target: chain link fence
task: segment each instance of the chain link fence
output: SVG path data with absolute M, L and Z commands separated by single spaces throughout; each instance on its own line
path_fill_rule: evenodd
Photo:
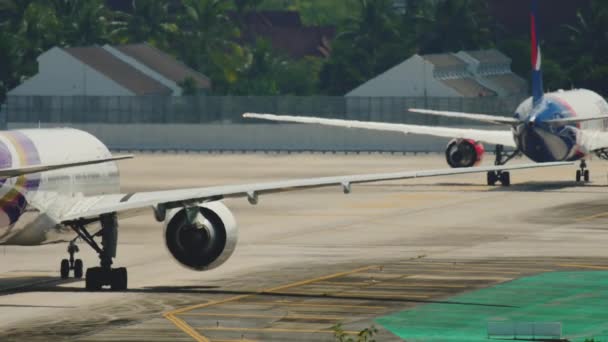
M 441 124 L 454 125 L 463 123 L 462 120 L 452 119 L 409 113 L 407 108 L 421 108 L 511 116 L 518 104 L 526 97 L 518 96 L 504 98 L 488 97 L 484 98 L 386 97 L 335 97 L 313 96 L 309 97 L 287 96 L 264 97 L 234 96 L 166 97 L 143 96 L 139 97 L 106 97 L 88 96 L 66 97 L 40 96 L 9 96 L 5 105 L 2 109 L 2 121 L 28 123 L 104 123 L 125 124 L 148 123 L 154 124 L 173 123 L 255 123 L 255 121 L 245 120 L 240 116 L 246 112 L 253 112 L 309 116 L 368 121 L 395 122 L 432 125 Z

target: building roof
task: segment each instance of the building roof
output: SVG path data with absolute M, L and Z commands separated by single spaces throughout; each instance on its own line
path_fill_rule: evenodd
M 512 60 L 499 51 L 495 49 L 490 49 L 488 50 L 465 51 L 468 55 L 472 57 L 478 61 L 482 64 L 510 64 Z
M 197 88 L 204 89 L 209 89 L 211 86 L 211 81 L 204 75 L 188 67 L 177 60 L 172 56 L 143 42 L 142 44 L 134 44 L 114 46 L 114 48 L 127 55 L 135 59 L 149 68 L 157 72 L 163 76 L 179 85 L 182 82 L 187 78 L 192 78 L 195 82 Z
M 445 84 L 456 91 L 460 94 L 465 97 L 475 97 L 494 96 L 497 94 L 490 89 L 485 87 L 472 78 L 458 78 L 456 79 L 452 79 L 440 80 Z
M 524 93 L 528 91 L 528 84 L 525 80 L 518 76 L 512 73 L 503 74 L 490 76 L 485 76 L 484 78 L 497 85 L 501 88 L 506 91 L 510 94 Z
M 83 47 L 63 48 L 64 51 L 96 70 L 137 95 L 145 95 L 156 94 L 169 95 L 173 92 L 167 87 L 128 64 L 117 58 L 107 51 L 100 47 L 96 46 L 90 47 Z

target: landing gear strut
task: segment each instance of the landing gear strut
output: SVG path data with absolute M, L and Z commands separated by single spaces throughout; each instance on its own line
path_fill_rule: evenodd
M 498 181 L 504 186 L 510 186 L 510 173 L 501 171 L 491 171 L 487 173 L 487 185 L 494 186 Z M 515 151 L 509 154 L 505 154 L 503 145 L 496 145 L 495 154 L 496 155 L 495 164 L 497 166 L 505 165 L 509 161 L 520 154 L 519 150 L 515 150 Z
M 104 286 L 109 286 L 113 290 L 127 290 L 127 271 L 125 267 L 117 268 L 112 268 L 112 259 L 116 257 L 118 226 L 116 214 L 105 214 L 100 216 L 98 220 L 81 220 L 73 222 L 70 226 L 78 235 L 85 242 L 98 253 L 100 260 L 100 266 L 96 267 L 88 268 L 86 272 L 86 289 L 92 291 L 100 290 Z M 87 225 L 98 221 L 101 223 L 101 228 L 96 234 L 90 234 L 86 228 Z M 101 237 L 101 247 L 95 240 L 96 237 Z
M 580 165 L 580 169 L 576 171 L 576 182 L 581 182 L 581 178 L 585 182 L 589 182 L 590 180 L 590 173 L 588 169 L 587 168 L 586 162 L 585 160 L 581 160 Z
M 62 259 L 60 267 L 60 274 L 62 279 L 68 279 L 70 270 L 74 270 L 74 278 L 81 279 L 83 275 L 83 263 L 81 259 L 74 259 L 74 254 L 80 251 L 75 242 L 77 238 L 69 242 L 67 250 L 70 256 L 69 259 Z

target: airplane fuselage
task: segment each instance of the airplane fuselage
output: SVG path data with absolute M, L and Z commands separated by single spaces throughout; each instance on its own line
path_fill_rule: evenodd
M 527 99 L 517 108 L 515 117 L 523 121 L 513 129 L 514 139 L 520 151 L 534 162 L 573 161 L 586 158 L 591 151 L 586 151 L 582 146 L 581 142 L 585 134 L 608 130 L 608 103 L 597 93 L 587 90 L 581 90 L 561 91 L 545 94 L 539 102 L 533 105 L 532 98 Z M 606 115 L 606 120 L 595 120 L 582 122 L 574 124 L 561 125 L 549 124 L 548 120 L 571 118 L 577 118 L 581 119 L 601 116 Z
M 23 245 L 34 245 L 66 240 L 66 234 L 75 235 L 65 227 L 57 226 L 47 217 L 27 204 L 31 201 L 42 202 L 46 205 L 54 205 L 44 201 L 52 201 L 45 198 L 45 194 L 51 193 L 69 197 L 115 193 L 119 191 L 119 178 L 117 165 L 112 162 L 37 173 L 6 179 L 0 179 L 0 244 Z M 0 132 L 0 169 L 28 165 L 65 163 L 71 161 L 110 157 L 111 153 L 103 143 L 88 133 L 79 130 L 62 128 L 60 129 L 37 129 L 4 131 Z

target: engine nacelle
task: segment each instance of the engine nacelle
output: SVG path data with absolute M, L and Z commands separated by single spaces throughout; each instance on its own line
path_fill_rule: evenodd
M 194 207 L 173 209 L 166 213 L 164 235 L 166 246 L 175 259 L 181 264 L 194 270 L 200 271 L 211 270 L 221 265 L 229 259 L 235 249 L 238 238 L 238 230 L 235 218 L 227 207 L 221 202 L 210 202 Z
M 454 168 L 464 168 L 476 166 L 481 162 L 485 151 L 484 147 L 481 143 L 468 139 L 454 139 L 448 143 L 446 150 L 446 160 L 449 165 Z

